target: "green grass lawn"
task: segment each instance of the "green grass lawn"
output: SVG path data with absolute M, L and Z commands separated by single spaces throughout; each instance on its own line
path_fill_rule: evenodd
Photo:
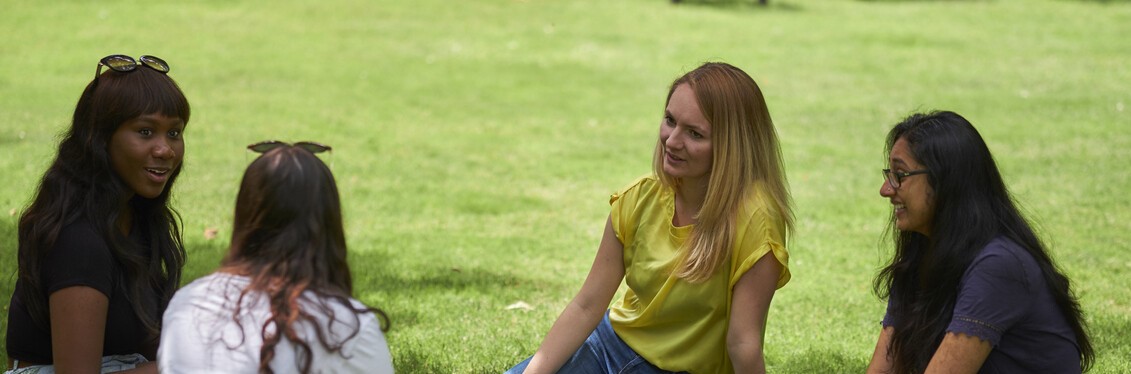
M 533 353 L 554 319 L 581 285 L 596 249 L 612 192 L 648 170 L 668 83 L 705 60 L 724 60 L 747 70 L 762 87 L 779 131 L 796 206 L 798 229 L 790 246 L 793 280 L 776 294 L 766 338 L 767 369 L 776 373 L 862 373 L 875 343 L 884 306 L 871 292 L 871 279 L 891 249 L 882 239 L 890 204 L 880 196 L 883 139 L 892 124 L 914 110 L 947 109 L 961 113 L 977 126 L 995 154 L 1008 184 L 1038 226 L 1073 283 L 1087 314 L 1098 356 L 1094 374 L 1131 372 L 1131 138 L 1131 3 L 1061 0 L 940 1 L 774 0 L 767 8 L 731 1 L 597 0 L 355 1 L 196 1 L 192 2 L 60 1 L 50 3 L 0 0 L 0 206 L 0 330 L 6 330 L 7 303 L 15 278 L 16 221 L 52 156 L 56 142 L 101 57 L 112 53 L 151 54 L 165 58 L 195 109 L 187 130 L 186 168 L 175 191 L 189 254 L 186 282 L 212 271 L 226 249 L 238 180 L 253 156 L 243 146 L 262 139 L 315 140 L 334 146 L 330 156 L 343 198 L 357 297 L 392 316 L 389 344 L 399 373 L 498 373 Z M 205 239 L 204 230 L 219 229 L 219 238 Z M 505 309 L 520 300 L 532 310 Z

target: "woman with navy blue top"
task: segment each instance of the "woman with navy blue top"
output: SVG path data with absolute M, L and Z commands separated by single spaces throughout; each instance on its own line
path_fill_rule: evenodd
M 954 112 L 934 112 L 909 116 L 890 131 L 886 144 L 889 168 L 883 170 L 885 178 L 879 193 L 893 204 L 894 257 L 875 279 L 875 291 L 889 302 L 882 329 L 868 373 L 1079 373 L 1088 369 L 1095 358 L 1078 301 L 1072 293 L 1069 280 L 1055 266 L 1045 246 L 1015 206 L 984 140 L 967 120 Z

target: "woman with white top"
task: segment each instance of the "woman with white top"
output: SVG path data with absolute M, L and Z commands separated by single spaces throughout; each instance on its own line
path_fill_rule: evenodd
M 383 331 L 387 329 L 389 319 L 379 310 L 368 307 L 352 297 L 352 280 L 348 264 L 338 191 L 330 169 L 314 154 L 330 150 L 329 146 L 308 142 L 292 144 L 270 141 L 250 145 L 249 149 L 262 153 L 246 170 L 236 202 L 233 233 L 229 252 L 219 270 L 186 286 L 175 294 L 164 316 L 164 328 L 158 358 L 161 373 L 393 373 L 392 362 Z

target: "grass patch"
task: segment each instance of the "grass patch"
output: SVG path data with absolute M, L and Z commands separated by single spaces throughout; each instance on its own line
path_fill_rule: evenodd
M 1059 263 L 1073 280 L 1091 325 L 1099 359 L 1093 373 L 1131 372 L 1131 199 L 1125 190 L 1131 183 L 1131 93 L 1130 8 L 1126 2 L 1041 0 L 957 1 L 771 1 L 767 8 L 736 1 L 691 1 L 678 5 L 659 0 L 591 1 L 327 1 L 316 3 L 283 0 L 271 4 L 219 1 L 133 3 L 124 1 L 5 4 L 0 30 L 7 40 L 0 53 L 0 174 L 0 280 L 0 302 L 6 307 L 14 282 L 17 215 L 28 202 L 98 58 L 112 53 L 151 54 L 164 58 L 195 109 L 187 131 L 186 167 L 176 191 L 190 257 L 185 277 L 191 280 L 213 270 L 226 249 L 238 180 L 253 156 L 242 147 L 264 139 L 321 141 L 335 148 L 329 156 L 342 193 L 358 298 L 389 312 L 394 326 L 388 337 L 398 371 L 408 373 L 499 373 L 532 353 L 559 312 L 581 285 L 598 244 L 610 193 L 648 170 L 667 83 L 704 60 L 724 60 L 746 69 L 762 86 L 779 131 L 796 205 L 798 230 L 790 249 L 793 278 L 772 304 L 766 351 L 770 372 L 861 372 L 872 353 L 884 304 L 870 293 L 871 279 L 890 249 L 880 242 L 889 207 L 878 195 L 884 136 L 891 125 L 913 110 L 951 109 L 970 119 L 986 139 L 1015 195 L 1041 228 Z M 518 300 L 534 307 L 528 311 L 504 309 Z M 217 239 L 204 239 L 203 231 L 218 228 Z

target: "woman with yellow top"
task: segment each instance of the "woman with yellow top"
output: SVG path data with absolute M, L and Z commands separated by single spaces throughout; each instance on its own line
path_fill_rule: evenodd
M 611 196 L 611 211 L 593 266 L 581 289 L 557 319 L 534 356 L 511 369 L 508 373 L 623 373 L 653 373 L 682 372 L 699 373 L 764 372 L 763 341 L 768 311 L 774 292 L 789 280 L 785 242 L 793 227 L 790 200 L 778 140 L 761 91 L 752 78 L 738 68 L 724 63 L 707 63 L 675 80 L 670 88 L 653 159 L 653 174 L 638 179 Z M 623 279 L 628 287 L 622 299 L 609 305 Z

